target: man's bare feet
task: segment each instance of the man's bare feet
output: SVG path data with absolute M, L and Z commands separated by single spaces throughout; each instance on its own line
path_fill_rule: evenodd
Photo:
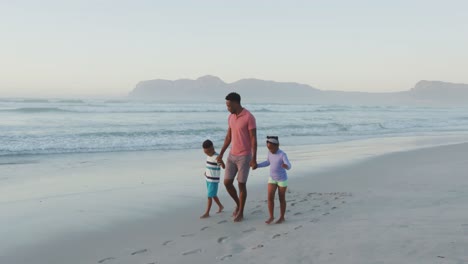
M 224 207 L 222 206 L 220 206 L 218 211 L 217 212 L 217 213 L 221 213 L 223 211 Z
M 238 208 L 237 206 L 233 212 L 232 217 L 236 217 L 238 212 Z
M 200 215 L 200 219 L 202 219 L 210 217 L 209 213 L 206 213 L 201 216 Z
M 280 224 L 286 221 L 285 220 L 285 219 L 286 218 L 282 217 L 280 218 L 274 223 L 279 224 Z
M 272 217 L 268 219 L 264 222 L 267 224 L 271 224 L 269 223 L 273 222 L 274 218 Z
M 234 218 L 234 222 L 240 222 L 244 219 L 243 214 L 239 214 Z

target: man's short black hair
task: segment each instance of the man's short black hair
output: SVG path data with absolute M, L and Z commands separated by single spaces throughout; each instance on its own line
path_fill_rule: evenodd
M 225 99 L 229 101 L 234 102 L 240 103 L 241 101 L 241 97 L 238 93 L 232 92 L 227 95 Z
M 205 140 L 202 145 L 204 149 L 206 149 L 212 147 L 213 147 L 213 142 L 210 140 Z

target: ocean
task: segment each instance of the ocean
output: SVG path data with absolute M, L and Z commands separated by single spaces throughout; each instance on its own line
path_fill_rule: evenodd
M 155 150 L 168 150 L 197 149 L 205 139 L 211 139 L 220 147 L 226 134 L 228 112 L 224 102 L 183 104 L 119 100 L 85 99 L 0 99 L 0 156 L 34 155 Z M 456 133 L 468 131 L 468 107 L 440 107 L 323 105 L 249 104 L 243 105 L 253 113 L 257 120 L 259 143 L 268 135 L 278 135 L 283 145 L 324 144 L 363 139 L 386 137 L 413 136 L 452 132 Z

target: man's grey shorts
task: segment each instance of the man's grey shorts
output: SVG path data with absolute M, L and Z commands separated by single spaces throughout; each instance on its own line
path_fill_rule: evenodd
M 250 168 L 250 162 L 252 158 L 252 156 L 251 155 L 241 156 L 237 156 L 230 154 L 229 155 L 226 163 L 225 174 L 225 179 L 234 179 L 237 173 L 237 178 L 238 182 L 242 183 L 246 183 L 247 181 Z

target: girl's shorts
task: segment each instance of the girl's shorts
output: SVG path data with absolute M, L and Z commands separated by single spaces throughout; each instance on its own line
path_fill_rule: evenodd
M 283 181 L 276 181 L 274 180 L 270 177 L 269 177 L 268 182 L 270 184 L 274 184 L 279 186 L 280 187 L 286 187 L 288 186 L 288 182 L 287 180 Z

